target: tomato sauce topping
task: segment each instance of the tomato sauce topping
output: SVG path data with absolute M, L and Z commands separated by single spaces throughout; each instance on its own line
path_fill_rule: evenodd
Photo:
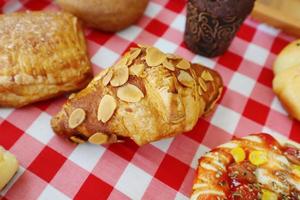
M 244 161 L 240 163 L 233 163 L 228 166 L 228 176 L 230 177 L 231 181 L 231 187 L 237 187 L 244 184 L 251 184 L 256 182 L 256 177 L 254 173 L 256 167 L 248 161 Z
M 260 193 L 261 192 L 260 187 L 255 184 L 243 184 L 239 186 L 234 188 L 232 191 L 232 192 L 228 199 L 231 200 L 252 200 L 259 199 Z

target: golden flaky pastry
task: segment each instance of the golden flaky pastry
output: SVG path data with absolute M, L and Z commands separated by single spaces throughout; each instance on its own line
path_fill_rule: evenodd
M 284 48 L 280 53 L 274 63 L 273 69 L 275 74 L 275 77 L 273 81 L 273 89 L 283 105 L 290 115 L 300 121 L 300 40 L 296 40 Z
M 286 69 L 276 75 L 273 81 L 273 89 L 275 93 L 276 93 L 282 104 L 291 116 L 297 119 L 298 120 L 300 120 L 300 63 L 298 66 L 294 66 Z
M 124 56 L 118 63 L 102 72 L 83 90 L 77 94 L 71 96 L 63 108 L 52 120 L 52 127 L 57 134 L 63 135 L 75 142 L 80 143 L 88 140 L 90 143 L 99 144 L 116 142 L 124 137 L 128 137 L 135 141 L 139 146 L 144 144 L 191 130 L 197 122 L 199 117 L 212 110 L 222 91 L 222 80 L 218 73 L 205 67 L 196 64 L 192 64 L 186 60 L 177 56 L 163 53 L 155 48 L 146 46 L 139 48 L 133 48 L 128 52 Z
M 17 13 L 0 16 L 0 106 L 6 106 L 19 107 L 34 102 L 50 98 L 68 91 L 79 89 L 86 86 L 92 75 L 91 70 L 91 66 L 87 54 L 85 41 L 81 26 L 76 17 L 70 14 L 61 12 L 27 12 L 23 13 Z
M 273 66 L 273 70 L 275 74 L 276 75 L 280 73 L 286 69 L 295 66 L 300 66 L 300 39 L 292 42 L 283 49 L 279 54 L 275 61 Z

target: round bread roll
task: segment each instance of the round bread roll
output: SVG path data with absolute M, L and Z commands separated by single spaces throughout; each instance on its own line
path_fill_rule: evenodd
M 5 151 L 0 145 L 0 191 L 2 190 L 14 175 L 18 169 L 19 167 L 18 162 L 13 154 L 12 154 L 7 151 Z
M 295 66 L 294 66 L 287 69 L 283 71 L 276 75 L 273 81 L 273 89 L 275 93 L 276 93 L 282 104 L 286 109 L 291 116 L 298 120 L 300 120 L 300 64 Z
M 292 67 L 296 65 L 300 65 L 300 40 L 296 40 L 288 45 L 281 51 L 276 60 L 273 67 L 274 73 L 277 74 L 288 68 Z
M 115 32 L 125 28 L 137 21 L 143 14 L 146 7 L 148 3 L 148 0 L 57 0 L 57 3 L 65 10 L 72 13 L 84 21 L 87 25 L 103 31 L 111 32 Z

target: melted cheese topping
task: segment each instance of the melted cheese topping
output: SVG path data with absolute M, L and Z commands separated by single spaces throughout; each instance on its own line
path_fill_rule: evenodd
M 221 154 L 215 153 L 209 153 L 205 155 L 204 156 L 204 157 L 211 158 L 211 163 L 209 164 L 212 164 L 222 169 L 222 170 L 226 170 L 226 167 L 223 162 L 227 161 L 228 159 Z
M 293 177 L 288 177 L 287 181 L 292 185 L 298 190 L 300 191 L 300 180 L 299 179 L 297 180 Z
M 205 169 L 210 170 L 217 172 L 218 170 L 216 167 L 208 163 L 201 162 L 200 165 L 201 167 Z
M 285 156 L 280 155 L 272 152 L 269 152 L 268 155 L 268 160 L 270 160 L 273 162 L 268 162 L 266 166 L 268 168 L 274 170 L 285 170 L 291 166 L 291 165 Z
M 239 146 L 237 143 L 229 142 L 230 143 L 226 143 L 219 146 L 221 148 L 227 148 L 231 149 L 235 148 Z
M 259 137 L 258 136 L 250 135 L 251 136 L 247 136 L 242 139 L 244 139 L 254 142 L 258 143 L 262 143 L 262 139 Z
M 209 185 L 205 183 L 196 183 L 193 185 L 193 189 L 201 188 L 206 187 Z
M 256 178 L 257 176 L 257 181 L 264 186 L 274 191 L 276 191 L 282 193 L 287 193 L 289 189 L 288 185 L 285 184 L 281 181 L 268 170 L 261 168 L 257 168 L 255 172 Z
M 204 191 L 199 190 L 201 191 L 197 191 L 191 196 L 190 200 L 197 200 L 200 196 L 205 195 L 214 195 L 221 196 L 225 196 L 225 193 L 221 191 L 215 190 L 202 190 Z

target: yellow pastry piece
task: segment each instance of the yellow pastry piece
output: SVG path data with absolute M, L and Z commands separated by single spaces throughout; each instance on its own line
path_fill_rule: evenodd
M 292 173 L 293 173 L 300 178 L 300 166 L 298 165 L 293 165 L 292 168 Z
M 300 63 L 300 40 L 296 40 L 285 47 L 280 53 L 274 63 L 273 68 L 274 72 L 276 75 L 291 67 L 298 65 L 299 67 Z
M 258 151 L 257 150 L 250 152 L 249 157 L 250 162 L 255 165 L 258 166 L 264 164 L 268 161 L 268 157 L 266 152 L 262 151 Z
M 262 189 L 262 200 L 277 200 L 278 198 L 277 194 L 268 190 L 264 189 Z
M 274 91 L 277 95 L 283 105 L 289 113 L 290 115 L 299 120 L 300 120 L 300 64 L 286 69 L 278 74 L 276 76 L 273 81 L 273 89 Z M 300 61 L 300 56 L 299 59 Z
M 0 191 L 4 188 L 9 181 L 14 175 L 17 171 L 19 167 L 18 162 L 15 157 L 15 156 L 10 153 L 7 151 L 5 151 L 0 145 Z
M 230 152 L 233 157 L 236 163 L 237 162 L 241 162 L 245 160 L 246 156 L 245 151 L 242 149 L 244 148 L 238 147 L 235 148 L 230 151 Z
M 80 89 L 88 84 L 92 76 L 91 65 L 87 55 L 87 51 L 84 37 L 81 25 L 75 16 L 62 12 L 41 12 L 23 12 L 0 15 L 0 106 L 19 107 L 35 102 L 51 98 L 67 92 Z

